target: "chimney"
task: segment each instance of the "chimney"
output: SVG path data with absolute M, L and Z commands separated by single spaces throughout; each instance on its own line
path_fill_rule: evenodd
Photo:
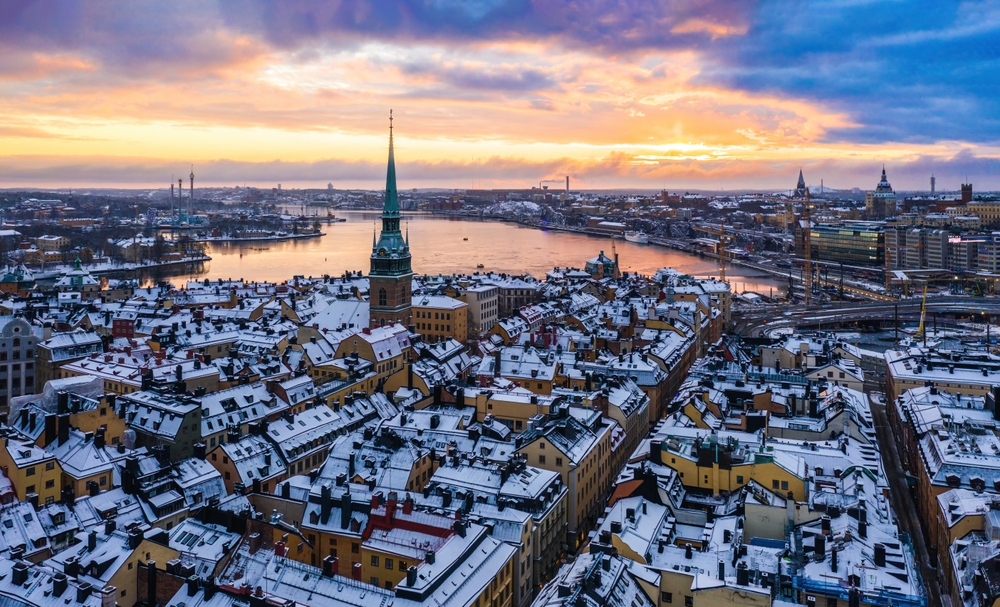
M 195 576 L 192 576 L 187 579 L 186 587 L 187 585 L 187 594 L 190 598 L 196 595 L 199 589 L 199 578 Z
M 65 573 L 59 572 L 54 575 L 52 579 L 52 595 L 57 598 L 62 596 L 68 586 L 68 579 Z
M 106 445 L 106 439 L 105 435 L 106 431 L 106 426 L 102 426 L 97 429 L 95 434 L 94 441 L 94 446 L 98 449 L 104 449 Z
M 259 533 L 255 532 L 248 535 L 248 543 L 249 553 L 252 555 L 256 554 L 262 545 L 263 543 L 262 537 Z
M 326 524 L 330 516 L 332 508 L 332 491 L 329 483 L 324 483 L 321 487 L 321 503 L 320 501 L 321 508 L 320 517 L 322 524 Z
M 193 445 L 193 450 L 192 457 L 201 460 L 207 459 L 206 458 L 207 445 L 203 442 L 198 442 Z
M 78 603 L 84 603 L 89 597 L 92 589 L 92 585 L 87 582 L 83 582 L 78 585 L 77 590 L 77 597 L 76 599 Z
M 12 569 L 12 576 L 11 581 L 14 586 L 22 586 L 27 580 L 29 572 L 29 569 L 27 564 L 23 562 L 16 562 Z
M 45 426 L 44 431 L 44 445 L 47 446 L 57 439 L 57 415 L 49 413 L 45 415 L 44 422 Z
M 348 529 L 352 516 L 352 500 L 350 490 L 348 489 L 342 494 L 341 503 L 341 529 Z
M 203 595 L 206 602 L 211 600 L 215 593 L 217 589 L 213 578 L 210 576 L 204 580 L 203 586 L 204 590 Z
M 154 601 L 157 594 L 157 577 L 156 562 L 151 560 L 147 564 L 147 597 L 154 597 Z
M 407 568 L 406 574 L 406 585 L 410 587 L 415 586 L 417 579 L 417 567 L 412 565 Z
M 57 427 L 59 445 L 65 444 L 68 440 L 69 436 L 69 414 L 58 414 L 57 421 L 58 429 Z
M 425 559 L 426 563 L 431 565 L 435 564 L 435 550 L 428 550 L 425 555 Z
M 143 532 L 137 529 L 132 529 L 128 534 L 129 548 L 133 550 L 137 549 L 142 542 L 144 538 Z
M 662 464 L 662 442 L 657 440 L 650 441 L 649 454 L 649 458 L 652 463 Z
M 94 551 L 97 546 L 97 534 L 95 530 L 91 530 L 88 535 L 88 544 L 87 546 L 89 551 Z
M 331 555 L 324 557 L 322 564 L 322 573 L 323 577 L 335 577 L 338 567 L 338 558 Z
M 741 561 L 737 566 L 737 585 L 744 586 L 749 586 L 749 574 L 746 563 Z

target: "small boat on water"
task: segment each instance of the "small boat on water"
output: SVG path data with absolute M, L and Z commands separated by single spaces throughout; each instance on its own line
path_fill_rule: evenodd
M 484 264 L 478 264 L 477 267 L 477 269 L 483 269 L 485 267 Z
M 463 241 L 467 241 L 469 240 L 468 237 L 464 237 L 463 240 Z
M 629 242 L 641 244 L 649 244 L 648 236 L 644 232 L 640 231 L 627 231 L 625 234 L 625 240 Z

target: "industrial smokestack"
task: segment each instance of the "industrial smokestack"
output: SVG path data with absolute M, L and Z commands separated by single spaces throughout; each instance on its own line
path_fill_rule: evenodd
M 566 179 L 566 192 L 569 193 L 570 189 L 570 178 L 567 174 Z

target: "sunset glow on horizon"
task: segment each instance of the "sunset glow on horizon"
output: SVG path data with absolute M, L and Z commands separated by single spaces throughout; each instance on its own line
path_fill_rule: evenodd
M 401 187 L 525 187 L 569 175 L 574 188 L 743 188 L 788 190 L 802 167 L 808 182 L 836 188 L 873 187 L 884 162 L 897 189 L 926 189 L 932 172 L 940 190 L 955 190 L 967 175 L 979 191 L 1000 188 L 1000 118 L 996 73 L 1000 9 L 995 2 L 601 2 L 473 0 L 228 2 L 106 3 L 13 0 L 0 6 L 0 187 L 165 187 L 194 164 L 201 185 L 378 187 L 384 175 L 389 107 L 396 118 L 396 152 Z

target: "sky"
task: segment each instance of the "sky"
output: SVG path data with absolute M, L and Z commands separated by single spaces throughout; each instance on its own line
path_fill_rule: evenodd
M 484 188 L 563 184 L 568 174 L 573 188 L 761 189 L 786 190 L 793 187 L 801 167 L 810 186 L 872 189 L 884 164 L 896 190 L 926 190 L 934 173 L 939 192 L 971 180 L 978 192 L 1000 188 L 1000 0 L 569 0 L 172 0 L 0 0 L 0 187 L 165 187 L 194 169 L 197 185 L 380 187 L 384 182 L 389 110 L 393 110 L 399 187 Z

